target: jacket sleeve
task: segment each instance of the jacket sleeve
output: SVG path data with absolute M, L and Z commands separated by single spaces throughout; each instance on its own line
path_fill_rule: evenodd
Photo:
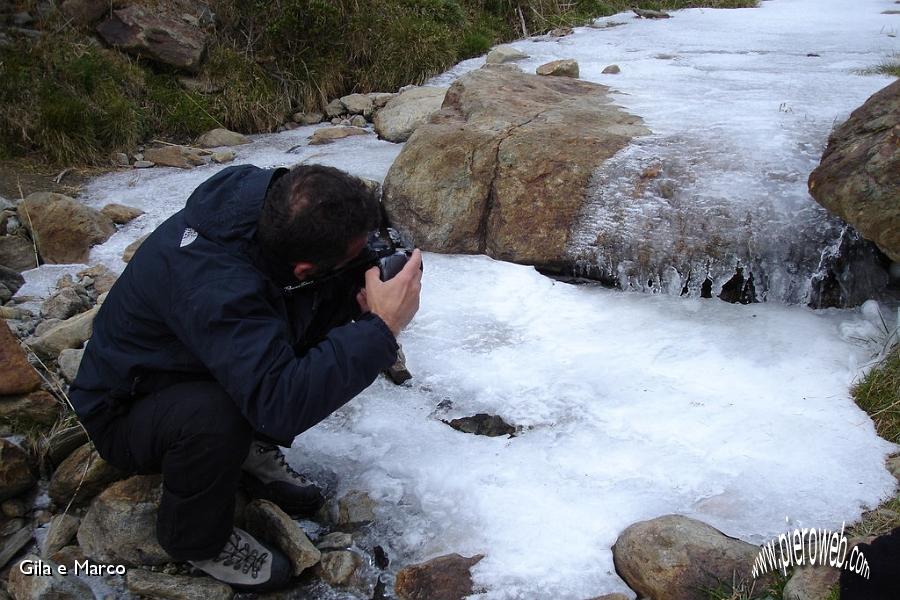
M 368 313 L 357 320 L 330 330 L 323 340 L 300 355 L 294 354 L 288 324 L 278 309 L 261 290 L 259 282 L 240 278 L 228 278 L 192 288 L 172 310 L 173 328 L 180 340 L 209 370 L 234 400 L 256 431 L 278 440 L 289 440 L 324 419 L 371 384 L 380 372 L 389 367 L 396 359 L 398 345 L 391 331 L 379 317 Z

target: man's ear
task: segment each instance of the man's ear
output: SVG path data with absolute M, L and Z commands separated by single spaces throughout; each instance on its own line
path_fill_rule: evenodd
M 315 270 L 315 265 L 310 262 L 297 262 L 293 264 L 292 271 L 294 275 L 299 281 L 303 281 L 311 277 Z

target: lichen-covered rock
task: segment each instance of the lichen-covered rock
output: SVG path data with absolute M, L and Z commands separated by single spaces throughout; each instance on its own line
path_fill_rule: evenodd
M 34 390 L 40 386 L 41 380 L 38 374 L 28 361 L 25 353 L 19 341 L 8 327 L 5 322 L 0 322 L 0 395 L 8 395 L 25 394 Z
M 99 295 L 110 290 L 119 276 L 104 265 L 99 264 L 78 272 L 77 276 L 83 278 L 90 277 L 94 291 Z
M 399 600 L 461 600 L 474 592 L 470 569 L 483 558 L 483 554 L 465 558 L 458 554 L 451 554 L 432 559 L 426 562 L 405 567 L 396 574 L 395 589 Z
M 84 444 L 65 459 L 54 472 L 51 478 L 48 490 L 48 494 L 58 507 L 65 508 L 71 502 L 74 507 L 86 504 L 95 496 L 105 489 L 112 483 L 122 478 L 122 473 L 104 460 L 90 444 Z
M 566 77 L 542 77 L 500 67 L 472 71 L 459 78 L 449 89 L 441 109 L 411 137 L 391 167 L 384 183 L 384 202 L 393 223 L 408 232 L 419 247 L 436 252 L 487 254 L 494 258 L 556 270 L 570 268 L 572 260 L 567 251 L 570 232 L 580 214 L 593 174 L 602 163 L 627 145 L 634 136 L 648 133 L 641 120 L 613 105 L 604 86 Z
M 376 112 L 373 121 L 375 130 L 380 138 L 397 143 L 406 141 L 418 127 L 426 123 L 429 118 L 441 108 L 447 89 L 443 87 L 415 87 L 394 96 L 387 101 L 384 107 Z
M 163 12 L 135 5 L 112 12 L 109 18 L 96 27 L 98 32 L 108 44 L 135 55 L 151 58 L 161 63 L 191 72 L 198 72 L 205 55 L 207 43 L 207 35 L 204 30 L 183 20 L 168 16 Z M 148 160 L 154 159 L 144 156 Z
M 64 378 L 68 383 L 72 383 L 77 375 L 80 364 L 84 354 L 84 349 L 63 349 L 58 356 L 58 364 L 61 372 Z
M 234 596 L 234 591 L 226 584 L 207 577 L 182 576 L 157 573 L 140 569 L 131 569 L 126 576 L 126 585 L 129 591 L 139 596 L 147 598 L 173 600 L 231 600 Z
M 46 319 L 57 319 L 64 320 L 90 309 L 92 304 L 91 300 L 86 291 L 82 286 L 68 286 L 60 289 L 55 292 L 42 303 L 41 310 L 41 316 Z
M 360 94 L 356 93 L 341 97 L 340 100 L 349 114 L 354 115 L 361 115 L 366 118 L 370 116 L 374 109 L 374 104 L 372 98 L 365 94 Z
M 27 454 L 20 448 L 8 440 L 0 438 L 0 501 L 13 497 L 30 489 L 36 481 L 30 465 Z
M 116 563 L 133 566 L 163 564 L 172 560 L 158 543 L 156 536 L 156 522 L 159 502 L 161 495 L 161 476 L 135 476 L 128 479 L 114 483 L 93 500 L 79 528 L 77 538 L 86 555 L 95 561 L 107 563 Z
M 808 181 L 810 194 L 823 206 L 849 223 L 864 237 L 873 242 L 894 261 L 900 261 L 900 79 L 873 95 L 831 134 L 820 164 L 811 174 Z
M 340 498 L 337 503 L 337 513 L 335 521 L 338 525 L 354 527 L 373 522 L 375 519 L 374 509 L 376 504 L 366 491 L 354 490 L 349 492 Z
M 40 255 L 47 263 L 82 263 L 86 261 L 91 246 L 105 242 L 115 231 L 115 226 L 109 218 L 65 195 L 49 192 L 37 192 L 29 195 L 19 204 L 18 211 L 22 217 L 22 221 L 37 246 Z
M 24 284 L 24 279 L 19 272 L 0 263 L 0 303 L 7 302 Z
M 312 543 L 297 523 L 276 505 L 269 501 L 260 499 L 249 503 L 243 511 L 243 516 L 246 529 L 251 534 L 263 540 L 274 544 L 286 554 L 292 564 L 294 575 L 298 575 L 305 570 L 319 562 L 322 554 Z
M 639 597 L 662 598 L 669 600 L 702 600 L 706 598 L 704 590 L 718 588 L 722 583 L 730 586 L 733 581 L 750 581 L 753 561 L 759 551 L 757 546 L 732 538 L 702 522 L 679 515 L 669 515 L 632 524 L 622 532 L 613 547 L 614 564 L 618 574 Z M 767 578 L 756 578 L 756 589 L 764 589 L 771 581 Z
M 323 552 L 317 571 L 321 578 L 329 584 L 333 586 L 346 586 L 350 584 L 359 567 L 364 563 L 358 554 L 345 550 L 338 551 Z

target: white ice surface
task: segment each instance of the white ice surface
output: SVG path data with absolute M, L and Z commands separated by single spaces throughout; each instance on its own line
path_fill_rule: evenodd
M 401 340 L 415 379 L 399 388 L 381 380 L 326 421 L 298 438 L 290 456 L 297 466 L 313 461 L 339 473 L 341 489 L 366 489 L 380 502 L 372 539 L 387 547 L 393 567 L 450 552 L 487 554 L 474 573 L 485 598 L 579 599 L 626 588 L 612 570 L 610 547 L 623 528 L 635 521 L 674 512 L 695 516 L 736 536 L 758 543 L 784 530 L 786 517 L 799 526 L 835 527 L 883 499 L 895 486 L 882 461 L 893 447 L 876 436 L 870 421 L 849 398 L 848 387 L 873 354 L 867 340 L 881 336 L 873 309 L 818 312 L 774 304 L 743 306 L 708 300 L 633 294 L 553 282 L 530 269 L 482 258 L 427 255 L 421 312 Z M 598 79 L 601 66 L 617 61 L 624 71 L 615 81 L 618 101 L 646 119 L 658 136 L 685 135 L 707 150 L 691 158 L 701 169 L 711 143 L 739 156 L 724 174 L 698 170 L 718 186 L 729 173 L 751 187 L 768 165 L 797 173 L 796 180 L 776 191 L 788 206 L 805 201 L 799 192 L 818 149 L 797 147 L 798 140 L 821 146 L 829 125 L 887 82 L 884 78 L 856 76 L 852 71 L 878 63 L 896 42 L 885 34 L 900 26 L 900 17 L 877 15 L 893 5 L 886 1 L 839 2 L 774 0 L 753 11 L 682 11 L 669 21 L 636 21 L 608 30 L 581 29 L 561 41 L 519 42 L 533 57 L 528 66 L 563 56 L 578 57 L 584 77 Z M 119 270 L 123 247 L 180 208 L 191 190 L 222 166 L 182 170 L 167 168 L 116 172 L 91 181 L 82 197 L 94 208 L 114 201 L 148 211 L 93 251 L 91 259 Z M 315 129 L 307 127 L 283 134 L 255 136 L 251 145 L 236 147 L 239 162 L 271 166 L 306 160 L 327 163 L 380 181 L 401 147 L 365 136 L 285 154 Z M 525 429 L 516 438 L 488 438 L 459 433 L 440 421 L 481 412 L 496 414 Z M 26 292 L 41 295 L 58 274 L 49 266 L 27 273 Z M 817 86 L 815 76 L 798 79 L 805 70 L 833 75 Z M 746 101 L 776 119 L 748 116 Z M 652 58 L 659 53 L 676 53 L 676 60 Z M 793 112 L 778 112 L 780 102 L 787 102 Z

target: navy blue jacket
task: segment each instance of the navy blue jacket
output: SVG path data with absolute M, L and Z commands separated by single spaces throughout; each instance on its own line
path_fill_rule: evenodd
M 284 287 L 294 282 L 290 267 L 265 258 L 253 238 L 265 195 L 272 178 L 285 171 L 235 165 L 220 172 L 196 188 L 183 209 L 161 224 L 141 245 L 100 308 L 93 325 L 93 332 L 69 395 L 78 416 L 93 431 L 127 407 L 133 399 L 181 380 L 217 379 L 255 430 L 283 443 L 316 424 L 363 390 L 397 358 L 397 343 L 382 319 L 372 314 L 360 315 L 353 289 L 337 282 L 313 292 L 284 292 Z

